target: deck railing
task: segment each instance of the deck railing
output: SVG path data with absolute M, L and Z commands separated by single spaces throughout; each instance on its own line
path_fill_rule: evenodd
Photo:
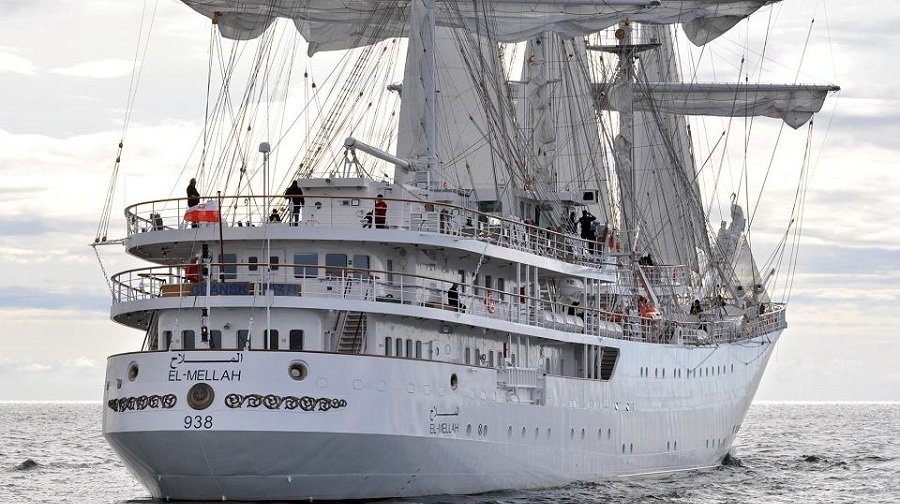
M 476 240 L 578 264 L 597 266 L 611 263 L 609 253 L 620 253 L 616 235 L 612 233 L 602 240 L 586 240 L 575 234 L 575 230 L 542 228 L 533 224 L 455 205 L 396 198 L 384 198 L 388 206 L 385 228 L 444 234 Z M 128 236 L 149 232 L 171 230 L 187 230 L 220 225 L 225 228 L 271 226 L 283 229 L 291 226 L 289 211 L 282 195 L 250 197 L 220 197 L 207 200 L 203 205 L 216 210 L 201 210 L 207 214 L 197 222 L 189 222 L 186 218 L 189 212 L 185 199 L 171 199 L 145 202 L 130 206 L 125 210 Z M 374 233 L 381 232 L 366 214 L 374 207 L 374 198 L 321 196 L 312 194 L 304 196 L 306 204 L 302 209 L 297 227 L 348 229 L 366 227 Z M 265 213 L 267 200 L 276 202 L 275 208 L 282 208 L 281 221 L 271 223 Z
M 194 298 L 205 296 L 267 296 L 310 297 L 412 305 L 575 333 L 662 343 L 703 345 L 752 338 L 786 327 L 783 304 L 769 303 L 760 315 L 721 320 L 713 316 L 678 316 L 679 320 L 658 320 L 537 298 L 519 292 L 515 293 L 468 284 L 460 286 L 456 304 L 446 295 L 453 282 L 438 278 L 378 270 L 302 264 L 228 263 L 210 263 L 212 281 L 203 281 L 194 276 L 197 272 L 195 264 L 160 266 L 129 270 L 112 276 L 113 304 L 161 298 L 190 298 L 190 306 L 194 306 Z M 249 275 L 250 266 L 257 268 L 259 275 Z M 277 272 L 266 272 L 271 267 L 278 268 Z

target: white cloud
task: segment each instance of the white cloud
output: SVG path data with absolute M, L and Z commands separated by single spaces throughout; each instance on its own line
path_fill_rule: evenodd
M 36 74 L 37 70 L 36 66 L 28 59 L 20 55 L 13 49 L 6 47 L 0 47 L 0 74 L 7 73 L 26 75 L 30 76 Z
M 81 63 L 67 67 L 55 69 L 52 72 L 63 75 L 78 77 L 93 78 L 99 79 L 121 77 L 131 75 L 133 68 L 133 62 L 124 60 L 114 59 L 103 60 Z

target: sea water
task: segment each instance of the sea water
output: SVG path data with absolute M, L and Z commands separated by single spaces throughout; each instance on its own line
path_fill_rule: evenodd
M 844 403 L 836 404 L 764 403 L 752 406 L 733 449 L 736 459 L 727 465 L 711 469 L 679 473 L 662 477 L 578 483 L 555 489 L 495 492 L 473 496 L 443 496 L 380 501 L 390 503 L 456 504 L 545 503 L 829 503 L 900 503 L 900 403 Z M 123 466 L 100 435 L 101 403 L 26 403 L 0 402 L 0 504 L 37 503 L 150 503 L 149 495 Z

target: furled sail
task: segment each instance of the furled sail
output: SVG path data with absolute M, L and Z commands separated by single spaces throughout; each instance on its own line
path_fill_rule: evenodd
M 724 84 L 711 84 L 668 82 L 649 82 L 636 86 L 633 98 L 633 110 L 649 112 L 732 117 L 762 116 L 780 119 L 793 128 L 799 128 L 821 109 L 828 92 L 837 91 L 839 87 L 830 85 Z M 601 95 L 606 95 L 610 109 L 619 110 L 632 104 L 624 102 L 617 86 L 613 86 L 608 92 L 600 91 Z
M 764 6 L 781 0 L 497 0 L 485 2 L 463 2 L 436 0 L 436 25 L 474 30 L 484 20 L 486 13 L 490 13 L 497 40 L 505 42 L 522 41 L 549 31 L 568 37 L 597 32 L 627 19 L 637 22 L 663 24 L 683 23 L 688 39 L 697 44 L 703 44 L 722 34 L 742 19 Z M 224 37 L 244 40 L 258 37 L 278 18 L 291 19 L 308 43 L 310 54 L 317 51 L 347 49 L 406 34 L 411 2 L 402 0 L 181 0 L 196 11 L 214 20 Z

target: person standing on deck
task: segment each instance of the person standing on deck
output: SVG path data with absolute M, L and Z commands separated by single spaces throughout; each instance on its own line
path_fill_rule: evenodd
M 298 181 L 294 180 L 291 185 L 286 190 L 283 197 L 290 199 L 291 210 L 290 225 L 293 226 L 297 226 L 299 221 L 299 215 L 300 209 L 304 206 L 305 202 L 302 189 L 298 185 Z
M 200 194 L 196 186 L 196 178 L 191 178 L 188 185 L 186 189 L 187 201 L 187 205 L 188 209 L 192 208 L 200 204 Z M 191 227 L 194 228 L 198 227 L 197 222 L 191 222 Z
M 200 194 L 196 186 L 196 178 L 191 178 L 188 185 L 186 190 L 187 200 L 187 204 L 188 208 L 198 205 L 200 202 Z
M 583 210 L 582 215 L 578 220 L 581 232 L 580 233 L 581 238 L 587 241 L 588 248 L 590 253 L 593 254 L 594 250 L 594 245 L 595 235 L 593 229 L 593 222 L 597 219 L 586 210 Z
M 378 194 L 375 201 L 374 210 L 374 217 L 375 227 L 378 229 L 382 229 L 386 228 L 386 222 L 387 204 L 383 199 L 383 195 Z

